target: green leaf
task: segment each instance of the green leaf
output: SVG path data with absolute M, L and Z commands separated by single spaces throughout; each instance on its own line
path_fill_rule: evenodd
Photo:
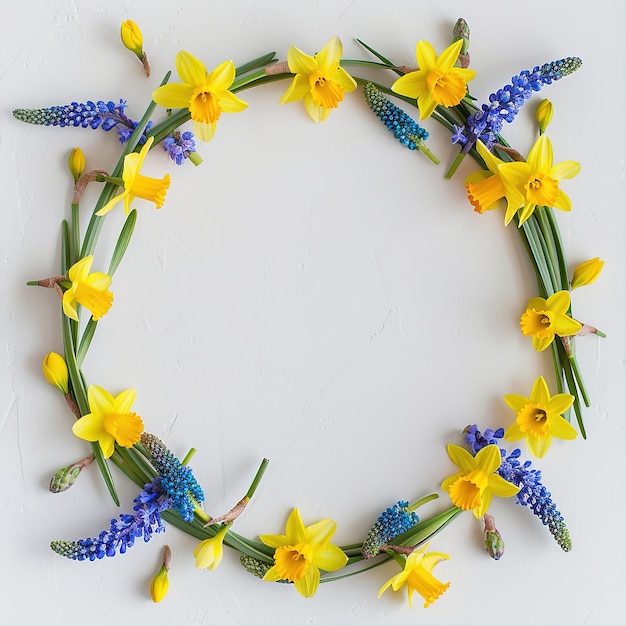
M 134 208 L 128 215 L 121 231 L 112 255 L 109 267 L 108 274 L 113 276 L 121 261 L 126 251 L 133 233 L 137 217 L 137 212 Z

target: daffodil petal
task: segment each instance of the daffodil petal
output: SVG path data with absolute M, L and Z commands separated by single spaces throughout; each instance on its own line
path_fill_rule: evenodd
M 279 535 L 265 534 L 259 536 L 260 541 L 266 545 L 270 547 L 275 548 L 281 547 L 289 543 L 285 535 Z
M 505 431 L 504 436 L 505 440 L 510 441 L 516 441 L 525 438 L 526 434 L 522 432 L 518 424 L 515 422 L 508 427 Z
M 459 467 L 464 473 L 470 472 L 476 468 L 477 464 L 475 459 L 466 449 L 454 444 L 448 444 L 447 449 L 448 454 L 453 463 Z
M 336 71 L 331 74 L 331 80 L 335 82 L 341 86 L 345 92 L 349 92 L 355 90 L 357 87 L 357 83 L 352 77 L 344 68 L 338 67 Z
M 84 282 L 95 288 L 99 290 L 106 290 L 110 286 L 112 282 L 112 278 L 108 275 L 100 272 L 94 272 L 87 277 Z
M 430 117 L 434 111 L 437 105 L 436 101 L 430 92 L 425 92 L 420 95 L 418 102 L 418 109 L 420 113 L 420 120 L 426 119 Z
M 78 316 L 76 308 L 76 302 L 72 290 L 68 290 L 63 294 L 62 305 L 63 311 L 66 316 L 73 320 L 78 321 Z
M 308 92 L 304 99 L 305 107 L 309 115 L 314 122 L 320 123 L 326 120 L 330 112 L 330 109 L 327 109 L 317 104 Z
M 433 46 L 429 42 L 422 40 L 417 42 L 416 47 L 416 59 L 419 70 L 426 72 L 436 66 L 437 60 L 436 52 Z
M 532 455 L 538 458 L 543 458 L 547 452 L 551 444 L 552 436 L 549 434 L 543 437 L 538 437 L 532 434 L 528 434 L 526 439 L 528 447 Z
M 293 79 L 287 89 L 283 94 L 279 102 L 281 104 L 297 101 L 303 99 L 310 90 L 310 84 L 307 76 L 303 74 L 297 74 Z
M 576 439 L 578 434 L 575 428 L 564 418 L 560 415 L 554 415 L 550 421 L 550 432 L 553 436 L 561 439 L 570 440 Z
M 286 536 L 290 543 L 296 544 L 306 541 L 306 532 L 298 508 L 294 508 L 288 518 L 286 525 Z
M 335 532 L 337 527 L 336 521 L 329 519 L 323 519 L 305 528 L 304 537 L 304 541 L 308 543 L 321 544 L 327 543 Z
M 295 74 L 310 74 L 318 69 L 318 62 L 314 57 L 305 53 L 295 46 L 291 46 L 288 51 L 287 56 L 287 60 L 290 71 Z
M 72 424 L 72 431 L 74 435 L 84 440 L 93 442 L 98 440 L 101 436 L 103 432 L 103 419 L 97 414 L 91 413 L 83 416 Z
M 127 413 L 129 412 L 136 397 L 136 390 L 132 389 L 127 389 L 116 396 L 113 401 L 113 411 L 120 413 Z
M 548 173 L 549 176 L 557 180 L 574 178 L 580 171 L 581 167 L 580 163 L 569 160 L 559 163 L 552 167 Z
M 83 280 L 87 277 L 91 268 L 94 259 L 92 255 L 90 255 L 85 257 L 76 263 L 69 269 L 68 274 L 68 278 L 73 282 Z
M 339 64 L 343 53 L 342 44 L 339 38 L 335 36 L 328 41 L 325 45 L 316 55 L 318 67 L 328 74 L 331 74 Z
M 505 403 L 512 409 L 517 413 L 528 403 L 528 398 L 520 395 L 514 394 L 507 394 L 504 398 Z
M 499 166 L 499 173 L 502 177 L 504 179 L 510 183 L 512 187 L 516 187 L 524 185 L 526 183 L 532 172 L 530 167 L 527 163 L 521 162 L 511 162 L 509 163 L 504 163 Z
M 553 413 L 560 416 L 571 407 L 574 401 L 574 396 L 570 394 L 557 394 L 550 399 L 547 405 L 547 413 Z
M 176 56 L 176 60 L 175 61 L 177 73 L 183 82 L 189 85 L 198 85 L 203 83 L 206 81 L 207 75 L 206 66 L 198 59 L 196 57 L 185 51 L 179 51 Z
M 93 385 L 88 386 L 88 401 L 90 409 L 93 413 L 102 414 L 111 413 L 114 409 L 114 398 L 108 391 L 101 387 Z
M 206 79 L 207 91 L 218 92 L 226 90 L 231 86 L 235 78 L 236 72 L 234 64 L 232 61 L 228 60 L 223 62 L 219 65 L 210 73 Z
M 572 336 L 579 332 L 583 328 L 581 323 L 565 315 L 555 315 L 552 325 L 556 334 L 560 336 Z
M 325 571 L 333 572 L 338 570 L 345 566 L 347 562 L 347 557 L 343 551 L 338 546 L 331 544 L 327 544 L 316 548 L 315 553 L 312 563 L 315 567 L 319 568 Z
M 545 380 L 541 375 L 535 381 L 532 389 L 530 399 L 533 403 L 538 405 L 547 406 L 550 399 L 550 395 L 549 390 L 547 384 Z
M 192 85 L 180 83 L 174 83 L 161 86 L 154 91 L 152 95 L 153 101 L 166 108 L 188 108 L 195 89 Z
M 546 173 L 552 168 L 553 160 L 553 152 L 551 142 L 547 135 L 542 134 L 535 143 L 528 154 L 527 162 L 532 170 L 539 173 Z
M 480 506 L 472 510 L 475 517 L 479 519 L 482 518 L 489 508 L 492 501 L 492 492 L 489 490 L 484 490 L 481 497 L 481 502 Z
M 484 447 L 475 455 L 475 464 L 486 474 L 491 474 L 497 470 L 500 466 L 502 461 L 500 450 L 497 445 L 492 444 Z
M 568 309 L 569 309 L 571 300 L 570 295 L 568 291 L 563 290 L 558 292 L 557 292 L 549 297 L 546 302 L 546 308 L 552 311 L 557 314 L 565 314 Z
M 441 71 L 448 72 L 453 68 L 457 60 L 463 44 L 463 40 L 460 39 L 449 46 L 441 53 L 437 59 L 437 66 Z M 468 73 L 476 74 L 471 69 Z
M 267 571 L 263 577 L 263 580 L 272 582 L 276 582 L 280 580 L 281 580 L 281 575 L 278 570 L 276 566 L 273 566 Z
M 218 100 L 221 111 L 228 113 L 240 112 L 248 107 L 248 103 L 242 100 L 230 91 L 225 91 L 219 94 Z
M 194 121 L 194 133 L 201 141 L 208 142 L 211 140 L 214 134 L 216 126 L 216 122 L 210 123 L 206 123 L 198 122 Z
M 115 441 L 114 437 L 107 433 L 103 433 L 99 439 L 99 444 L 101 448 L 104 458 L 110 458 L 114 452 L 115 446 Z
M 418 94 L 426 91 L 426 77 L 425 72 L 419 71 L 415 71 L 406 74 L 397 79 L 392 85 L 391 88 L 393 92 L 412 98 L 417 98 Z
M 491 474 L 488 478 L 488 491 L 499 497 L 510 497 L 517 494 L 520 488 L 512 483 L 506 480 L 497 474 Z
M 519 217 L 519 226 L 521 227 L 524 222 L 528 220 L 536 208 L 536 204 L 529 202 L 525 202 L 523 207 L 520 212 Z
M 310 566 L 306 570 L 304 576 L 294 582 L 297 591 L 304 597 L 308 598 L 314 595 L 319 585 L 320 579 L 320 573 L 317 568 Z
M 554 339 L 554 334 L 549 336 L 540 338 L 536 336 L 533 336 L 532 341 L 534 349 L 539 352 L 543 351 L 549 347 L 552 343 Z
M 566 212 L 570 212 L 572 208 L 572 204 L 571 200 L 567 194 L 563 191 L 559 189 L 557 196 L 554 203 L 553 202 L 553 207 L 559 210 Z

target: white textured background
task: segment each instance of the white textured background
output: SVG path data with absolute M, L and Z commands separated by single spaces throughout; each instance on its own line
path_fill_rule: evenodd
M 13 4 L 0 41 L 1 276 L 0 333 L 7 361 L 0 374 L 0 509 L 2 513 L 1 620 L 5 624 L 472 624 L 624 624 L 624 166 L 623 5 L 622 1 L 490 3 L 341 0 L 193 2 L 27 0 Z M 449 42 L 451 25 L 462 14 L 472 27 L 473 94 L 482 100 L 522 69 L 573 54 L 583 58 L 583 69 L 540 94 L 553 100 L 557 114 L 550 129 L 556 160 L 580 160 L 582 173 L 562 186 L 573 198 L 574 212 L 559 217 L 571 267 L 598 254 L 608 262 L 598 283 L 573 294 L 576 317 L 604 329 L 609 339 L 585 338 L 577 347 L 593 405 L 584 413 L 590 439 L 555 443 L 539 467 L 572 532 L 574 551 L 565 555 L 533 515 L 509 501 L 496 501 L 492 508 L 507 542 L 506 556 L 496 564 L 480 551 L 481 526 L 467 513 L 434 540 L 431 548 L 454 556 L 435 570 L 452 587 L 426 611 L 416 595 L 412 613 L 403 595 L 376 591 L 398 569 L 392 564 L 332 585 L 322 585 L 314 599 L 304 600 L 291 587 L 264 583 L 245 573 L 230 551 L 217 571 L 196 571 L 192 555 L 195 541 L 173 528 L 120 557 L 87 564 L 65 560 L 48 550 L 50 540 L 93 536 L 118 514 L 93 467 L 64 495 L 47 493 L 51 472 L 87 453 L 88 447 L 70 434 L 71 419 L 59 395 L 42 380 L 40 363 L 45 352 L 62 350 L 58 306 L 51 292 L 24 287 L 27 280 L 58 273 L 60 220 L 68 214 L 70 195 L 65 163 L 70 149 L 80 144 L 91 167 L 112 168 L 118 150 L 113 132 L 26 126 L 11 118 L 11 110 L 95 99 L 128 99 L 130 116 L 138 118 L 179 48 L 188 50 L 211 66 L 231 57 L 237 65 L 272 49 L 283 59 L 291 43 L 313 54 L 335 33 L 342 38 L 346 57 L 367 58 L 354 41 L 357 36 L 398 62 L 412 64 L 416 40 L 429 39 L 440 52 Z M 180 457 L 193 445 L 199 450 L 192 465 L 207 494 L 207 510 L 218 515 L 242 497 L 263 455 L 272 460 L 256 497 L 235 528 L 244 535 L 282 532 L 289 509 L 298 505 L 307 524 L 327 516 L 338 520 L 337 544 L 360 540 L 380 511 L 400 498 L 414 500 L 434 490 L 454 469 L 444 450 L 466 424 L 507 425 L 514 416 L 501 400 L 505 393 L 529 394 L 533 379 L 544 373 L 553 388 L 549 355 L 537 355 L 518 330 L 518 316 L 536 287 L 514 227 L 504 230 L 501 214 L 474 215 L 460 183 L 473 166 L 468 161 L 451 183 L 441 177 L 453 154 L 445 131 L 431 121 L 431 146 L 444 160 L 440 168 L 400 146 L 353 93 L 323 126 L 310 123 L 301 104 L 277 105 L 285 83 L 243 93 L 250 106 L 244 114 L 222 116 L 214 141 L 200 147 L 204 165 L 177 168 L 162 154 L 152 152 L 145 169 L 156 176 L 170 170 L 173 184 L 161 212 L 138 201 L 139 219 L 132 245 L 114 281 L 115 305 L 101 324 L 84 368 L 89 381 L 116 393 L 129 386 L 139 390 L 135 408 Z M 118 39 L 120 21 L 129 17 L 141 24 L 154 75 L 148 80 Z M 155 606 L 147 593 L 166 541 L 173 549 L 170 594 Z M 529 104 L 505 134 L 523 153 L 532 146 L 534 104 Z M 118 208 L 107 220 L 97 256 L 103 270 L 123 217 Z M 136 490 L 123 475 L 115 474 L 124 510 L 130 510 Z M 424 514 L 447 507 L 445 495 Z M 85 213 L 97 194 L 91 190 L 83 202 Z

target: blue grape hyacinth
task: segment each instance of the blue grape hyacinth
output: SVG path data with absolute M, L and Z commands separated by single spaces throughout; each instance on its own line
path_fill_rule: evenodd
M 456 127 L 452 139 L 452 143 L 460 143 L 463 147 L 461 153 L 467 153 L 479 138 L 489 149 L 497 142 L 497 137 L 502 127 L 504 122 L 512 122 L 522 106 L 532 95 L 543 87 L 576 71 L 583 64 L 579 57 L 569 57 L 536 67 L 531 71 L 525 70 L 512 78 L 510 83 L 489 96 L 489 103 L 481 105 L 481 109 L 467 119 L 466 127 Z
M 362 547 L 362 553 L 365 559 L 369 559 L 377 555 L 380 551 L 382 547 L 390 542 L 396 537 L 412 528 L 419 523 L 420 519 L 416 513 L 408 511 L 409 503 L 405 501 L 399 501 L 381 513 L 373 527 L 370 529 Z

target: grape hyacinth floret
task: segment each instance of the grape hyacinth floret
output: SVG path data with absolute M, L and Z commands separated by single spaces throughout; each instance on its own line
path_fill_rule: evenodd
M 568 529 L 562 516 L 551 498 L 551 494 L 541 482 L 541 471 L 536 469 L 530 469 L 532 463 L 528 461 L 520 461 L 521 451 L 516 449 L 508 455 L 505 449 L 500 448 L 502 459 L 501 467 L 496 471 L 504 479 L 520 487 L 519 491 L 516 497 L 516 503 L 522 506 L 528 506 L 535 515 L 539 517 L 543 524 L 548 526 L 550 532 L 561 548 L 566 552 L 571 550 L 572 544 Z M 495 431 L 488 429 L 482 434 L 475 424 L 465 429 L 465 440 L 475 454 L 481 449 L 490 444 L 498 444 L 505 431 L 501 428 Z
M 467 153 L 479 138 L 490 150 L 497 141 L 497 136 L 501 129 L 504 121 L 512 122 L 522 106 L 535 92 L 557 80 L 574 72 L 583 64 L 579 57 L 570 57 L 535 67 L 532 71 L 525 70 L 511 79 L 511 83 L 489 96 L 489 103 L 482 105 L 481 109 L 468 118 L 466 127 L 456 127 L 451 141 L 463 145 L 461 153 Z
M 364 87 L 364 96 L 369 106 L 385 125 L 404 146 L 411 150 L 415 150 L 420 142 L 425 141 L 429 135 L 427 131 L 421 127 L 406 113 L 400 108 L 384 97 L 382 93 L 371 83 L 368 82 Z
M 163 140 L 163 148 L 169 155 L 172 160 L 178 165 L 182 165 L 185 159 L 187 159 L 191 153 L 196 151 L 196 147 L 193 133 L 189 131 L 182 132 L 176 131 Z
M 382 547 L 390 542 L 396 537 L 405 532 L 413 528 L 420 520 L 419 516 L 414 512 L 408 512 L 409 503 L 405 501 L 399 501 L 384 511 L 370 530 L 363 544 L 362 553 L 365 559 L 369 559 L 377 555 Z
M 177 511 L 185 521 L 194 521 L 194 511 L 196 504 L 204 501 L 204 492 L 193 475 L 191 468 L 184 465 L 168 450 L 161 440 L 154 435 L 144 432 L 141 436 L 141 442 L 150 456 L 153 465 L 161 478 L 161 487 L 171 500 L 171 508 Z
M 165 532 L 165 527 L 159 513 L 171 507 L 171 501 L 168 495 L 163 490 L 160 477 L 156 477 L 152 482 L 145 485 L 144 489 L 134 500 L 133 514 L 122 514 L 117 518 L 112 519 L 109 530 L 101 531 L 98 537 L 72 541 L 52 541 L 50 547 L 60 555 L 73 560 L 88 560 L 92 561 L 125 553 L 127 549 L 133 546 L 136 538 L 143 537 L 144 542 L 148 542 L 155 533 Z

